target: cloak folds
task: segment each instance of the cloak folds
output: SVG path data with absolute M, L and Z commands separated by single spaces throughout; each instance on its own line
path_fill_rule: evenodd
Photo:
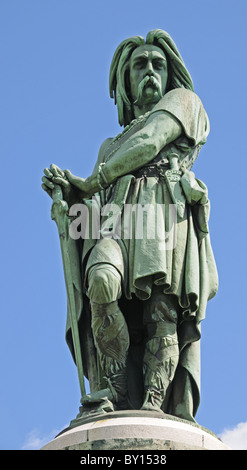
M 87 268 L 98 262 L 107 262 L 115 266 L 121 272 L 123 283 L 123 294 L 120 303 L 129 328 L 131 341 L 128 362 L 129 387 L 130 399 L 135 409 L 142 405 L 142 361 L 145 345 L 145 332 L 142 326 L 142 310 L 143 302 L 150 297 L 154 285 L 159 285 L 165 294 L 170 294 L 176 298 L 179 314 L 178 330 L 180 353 L 179 365 L 163 406 L 165 412 L 193 421 L 200 399 L 200 323 L 204 319 L 207 301 L 216 294 L 218 286 L 218 278 L 208 230 L 209 202 L 207 198 L 207 188 L 197 179 L 191 204 L 186 204 L 184 216 L 176 221 L 176 244 L 170 248 L 166 246 L 167 236 L 149 239 L 146 232 L 140 240 L 133 237 L 129 239 L 120 238 L 116 240 L 121 250 L 124 261 L 124 272 L 117 264 L 117 256 L 108 256 L 104 253 L 98 258 L 93 256 L 93 248 L 98 240 L 91 237 L 84 240 L 80 239 L 76 241 L 68 237 L 67 242 L 70 255 L 75 296 L 77 304 L 77 314 L 81 343 L 84 372 L 89 381 L 91 391 L 99 390 L 105 386 L 103 377 L 104 373 L 100 367 L 91 331 L 89 302 L 86 293 Z M 183 89 L 175 89 L 165 95 L 151 112 L 164 110 L 174 116 L 180 123 L 184 131 L 181 137 L 164 148 L 153 160 L 152 165 L 167 164 L 169 154 L 174 151 L 179 157 L 180 165 L 190 169 L 201 147 L 205 143 L 209 130 L 208 118 L 200 100 L 193 92 Z M 144 168 L 131 178 L 121 177 L 108 188 L 97 195 L 101 207 L 107 204 L 118 202 L 120 193 L 121 204 L 135 204 L 155 206 L 172 204 L 171 196 L 164 178 L 146 174 Z M 116 150 L 132 135 L 143 127 L 150 112 L 143 117 L 134 121 L 115 139 L 108 139 L 102 147 L 95 168 L 96 172 L 99 164 L 113 158 Z M 66 329 L 66 339 L 74 358 L 70 323 L 68 314 Z M 165 235 L 169 232 L 168 222 L 165 215 L 159 222 L 165 229 Z M 185 194 L 188 175 L 185 170 L 181 183 Z M 85 203 L 92 213 L 94 201 L 88 199 Z

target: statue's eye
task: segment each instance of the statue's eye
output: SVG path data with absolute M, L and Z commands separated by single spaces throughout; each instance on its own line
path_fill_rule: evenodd
M 134 66 L 136 69 L 140 69 L 145 68 L 146 64 L 146 60 L 144 59 L 140 59 L 136 61 L 134 65 Z
M 153 66 L 156 70 L 160 70 L 165 69 L 166 64 L 163 60 L 155 59 L 153 62 Z

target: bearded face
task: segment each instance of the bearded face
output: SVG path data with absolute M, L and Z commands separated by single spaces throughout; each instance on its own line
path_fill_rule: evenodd
M 165 93 L 168 80 L 168 70 L 167 61 L 164 52 L 157 46 L 144 44 L 136 48 L 132 54 L 130 60 L 130 87 L 132 102 L 134 105 L 141 108 L 147 106 L 148 108 L 155 105 Z

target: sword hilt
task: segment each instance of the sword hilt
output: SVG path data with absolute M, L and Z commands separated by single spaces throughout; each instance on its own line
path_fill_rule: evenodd
M 68 210 L 68 206 L 67 202 L 63 200 L 63 194 L 61 186 L 55 183 L 53 191 L 52 189 L 52 195 L 53 203 L 51 209 L 51 218 L 56 221 L 59 231 L 60 232 L 64 232 L 64 218 L 65 214 L 67 214 Z
M 171 169 L 174 170 L 179 170 L 178 159 L 179 158 L 178 154 L 175 153 L 171 153 L 168 157 Z
M 57 184 L 54 184 L 54 189 L 52 191 L 52 198 L 54 202 L 58 202 L 59 200 L 63 200 L 63 194 L 61 186 Z

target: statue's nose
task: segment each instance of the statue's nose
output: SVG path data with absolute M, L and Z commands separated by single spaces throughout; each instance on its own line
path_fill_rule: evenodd
M 146 74 L 150 76 L 153 75 L 154 75 L 154 73 L 152 61 L 148 61 L 147 63 L 146 70 Z

